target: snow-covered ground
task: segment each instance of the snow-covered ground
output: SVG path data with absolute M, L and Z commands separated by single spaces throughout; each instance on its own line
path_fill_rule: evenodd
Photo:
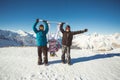
M 37 65 L 37 48 L 35 47 L 3 47 L 5 48 L 0 48 L 0 80 L 120 80 L 120 48 L 115 49 L 111 51 L 102 52 L 102 51 L 87 50 L 73 49 L 71 50 L 72 64 L 71 66 L 64 64 L 61 63 L 61 50 L 58 51 L 57 54 L 59 56 L 55 57 L 50 57 L 49 55 L 49 65 L 47 66 L 41 65 Z

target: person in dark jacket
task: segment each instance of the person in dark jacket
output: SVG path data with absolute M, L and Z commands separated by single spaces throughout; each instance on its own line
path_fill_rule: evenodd
M 67 62 L 70 66 L 71 65 L 71 61 L 70 52 L 70 48 L 72 44 L 73 35 L 74 35 L 86 32 L 89 30 L 87 29 L 76 31 L 71 31 L 70 27 L 71 26 L 67 25 L 64 31 L 63 26 L 64 23 L 61 23 L 60 26 L 60 31 L 61 31 L 63 35 L 62 40 L 62 53 L 61 60 L 62 58 L 62 63 L 66 63 L 65 60 L 65 52 L 67 55 Z
M 45 25 L 45 31 L 44 29 L 44 25 L 41 24 L 39 27 L 39 31 L 36 27 L 39 22 L 39 19 L 36 19 L 36 21 L 33 27 L 33 30 L 36 34 L 37 43 L 38 49 L 38 65 L 41 65 L 42 63 L 42 53 L 43 51 L 44 59 L 44 64 L 47 65 L 48 63 L 48 55 L 47 51 L 48 53 L 47 46 L 47 39 L 46 34 L 47 34 L 49 30 L 47 21 L 43 20 L 43 22 Z

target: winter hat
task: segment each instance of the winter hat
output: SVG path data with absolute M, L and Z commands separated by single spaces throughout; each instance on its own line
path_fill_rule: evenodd
M 70 31 L 70 26 L 68 24 L 66 27 L 66 31 L 68 28 Z
M 45 26 L 41 24 L 39 27 L 43 27 Z
M 42 29 L 44 29 L 44 25 L 41 24 L 39 27 L 40 31 Z

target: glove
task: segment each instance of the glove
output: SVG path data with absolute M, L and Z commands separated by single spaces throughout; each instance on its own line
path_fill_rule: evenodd
M 84 29 L 84 32 L 87 32 L 88 30 L 89 29 Z
M 36 19 L 37 24 L 39 21 L 39 19 Z
M 47 22 L 47 20 L 43 20 L 43 22 Z
M 65 22 L 61 22 L 61 24 L 65 24 Z
M 63 22 L 59 22 L 58 25 L 62 25 L 66 23 Z
M 60 22 L 59 25 L 61 25 L 65 24 L 65 22 Z

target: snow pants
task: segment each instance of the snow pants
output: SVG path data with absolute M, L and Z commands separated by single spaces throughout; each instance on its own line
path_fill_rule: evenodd
M 44 63 L 47 64 L 48 62 L 48 51 L 47 46 L 38 46 L 38 62 L 41 63 L 42 63 L 42 52 L 43 54 L 44 58 L 43 56 L 44 60 Z
M 63 63 L 65 63 L 65 54 L 67 54 L 67 62 L 68 64 L 71 63 L 70 50 L 70 46 L 68 46 L 62 45 L 62 54 L 61 58 Z

